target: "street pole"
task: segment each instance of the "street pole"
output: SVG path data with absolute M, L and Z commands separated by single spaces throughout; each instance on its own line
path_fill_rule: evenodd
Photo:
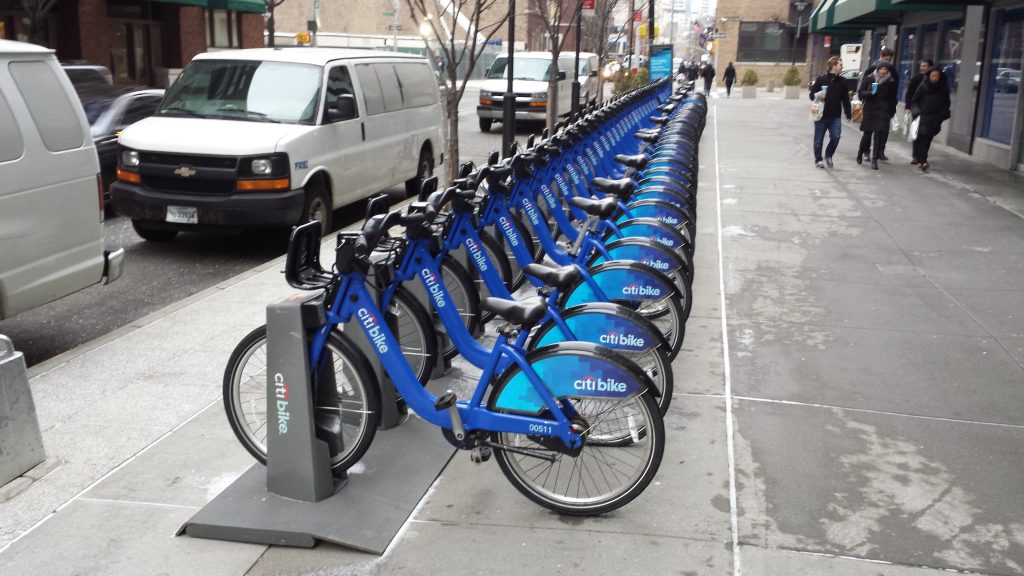
M 506 70 L 507 74 L 507 80 L 506 91 L 503 96 L 502 137 L 502 145 L 503 157 L 509 157 L 512 153 L 512 144 L 514 139 L 515 119 L 515 95 L 513 91 L 514 69 L 515 18 L 515 0 L 509 0 L 508 31 L 508 50 Z
M 634 59 L 635 46 L 634 41 L 634 25 L 635 7 L 634 0 L 630 0 L 629 28 L 628 45 L 628 56 L 627 60 L 628 64 L 628 69 L 632 69 L 636 65 L 636 61 Z
M 400 20 L 399 19 L 399 0 L 393 0 L 393 38 L 392 51 L 397 52 L 397 34 Z
M 653 53 L 653 49 L 655 33 L 655 0 L 648 0 L 648 23 L 647 54 L 648 68 L 650 64 L 649 60 Z
M 576 21 L 575 52 L 575 63 L 574 78 L 571 89 L 571 114 L 575 115 L 579 113 L 580 106 L 579 102 L 580 96 L 579 69 L 581 45 L 581 24 L 582 0 L 578 0 L 577 4 Z
M 798 1 L 793 3 L 798 13 L 798 22 L 792 48 L 792 60 L 791 65 L 795 65 L 797 46 L 800 37 L 802 25 L 802 10 L 806 7 L 806 2 Z

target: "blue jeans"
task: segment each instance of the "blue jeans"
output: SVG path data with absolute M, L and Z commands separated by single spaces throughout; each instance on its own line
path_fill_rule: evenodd
M 833 119 L 823 119 L 814 122 L 814 156 L 816 162 L 822 161 L 822 148 L 826 129 L 829 134 L 829 142 L 825 152 L 825 157 L 831 158 L 838 146 L 841 134 L 841 117 L 837 117 Z

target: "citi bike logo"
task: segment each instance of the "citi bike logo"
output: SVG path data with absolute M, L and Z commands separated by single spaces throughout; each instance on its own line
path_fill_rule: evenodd
M 431 297 L 439 309 L 445 307 L 441 286 L 439 284 L 437 276 L 428 268 L 425 268 L 421 270 L 420 274 L 424 281 L 425 286 Z
M 622 294 L 625 296 L 660 296 L 661 290 L 655 286 L 644 286 L 633 283 L 622 287 Z
M 486 271 L 488 268 L 484 256 L 478 244 L 471 238 L 466 238 L 465 243 L 468 251 L 472 258 L 477 264 L 479 271 Z
M 534 226 L 538 226 L 542 225 L 542 220 L 541 220 L 533 203 L 527 198 L 522 200 L 522 204 L 531 222 Z
M 641 337 L 631 334 L 626 334 L 615 332 L 609 332 L 611 333 L 602 334 L 599 338 L 600 343 L 605 344 L 624 346 L 635 347 L 639 348 L 645 346 L 645 340 Z
M 510 220 L 507 217 L 503 216 L 499 218 L 499 223 L 509 242 L 512 246 L 518 246 L 519 244 L 517 234 Z
M 626 383 L 617 381 L 613 378 L 604 379 L 592 376 L 587 376 L 573 381 L 573 386 L 576 390 L 583 391 L 614 392 L 623 393 L 627 391 L 627 387 Z
M 640 262 L 658 270 L 662 270 L 666 271 L 670 269 L 670 264 L 659 259 L 653 259 L 644 257 Z
M 575 185 L 579 185 L 580 181 L 580 177 L 574 166 L 568 166 L 568 170 L 570 177 Z
M 383 331 L 377 318 L 365 308 L 361 308 L 357 310 L 357 317 L 366 329 L 368 337 L 379 353 L 383 354 L 387 352 L 388 348 Z
M 658 242 L 666 246 L 675 248 L 675 243 L 671 238 L 661 237 L 655 237 L 654 239 Z
M 551 189 L 547 185 L 542 185 L 541 189 L 541 193 L 548 206 L 553 209 L 557 209 L 557 201 Z M 560 189 L 565 190 L 564 182 L 560 176 L 556 176 L 556 181 L 559 183 Z
M 289 407 L 290 388 L 284 381 L 284 376 L 280 373 L 275 373 L 273 377 L 274 385 L 275 404 L 277 413 L 278 434 L 285 435 L 288 431 L 288 422 L 290 418 Z

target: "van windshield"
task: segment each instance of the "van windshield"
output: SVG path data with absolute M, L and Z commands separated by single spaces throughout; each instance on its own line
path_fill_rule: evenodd
M 518 80 L 549 81 L 550 77 L 551 60 L 533 58 L 521 58 L 517 57 L 514 61 L 514 79 Z M 507 58 L 502 57 L 495 60 L 487 75 L 487 79 L 507 79 Z
M 322 70 L 319 66 L 290 63 L 241 60 L 197 60 L 189 64 L 179 78 L 168 90 L 157 115 L 227 119 L 231 120 L 307 124 L 315 123 L 320 94 Z

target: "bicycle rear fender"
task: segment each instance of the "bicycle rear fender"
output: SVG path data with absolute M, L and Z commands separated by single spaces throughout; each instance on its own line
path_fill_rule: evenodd
M 560 313 L 566 325 L 579 340 L 599 344 L 613 349 L 632 352 L 645 351 L 661 346 L 663 350 L 669 350 L 669 345 L 655 325 L 640 314 L 624 306 L 612 303 L 587 303 L 572 307 Z M 553 320 L 549 319 L 541 326 L 533 337 L 530 348 L 539 347 L 565 341 L 566 338 Z
M 587 342 L 563 342 L 529 351 L 526 355 L 526 360 L 555 398 L 576 397 L 630 398 L 655 389 L 649 379 L 635 364 L 611 349 Z M 489 409 L 535 415 L 547 408 L 528 377 L 516 364 L 502 373 L 495 388 L 497 396 L 491 394 Z
M 676 229 L 653 218 L 632 218 L 624 221 L 618 225 L 619 230 L 623 237 L 634 237 L 651 239 L 671 249 L 678 250 L 689 249 L 689 244 L 686 238 Z
M 684 211 L 689 204 L 687 197 L 680 193 L 667 190 L 651 190 L 639 189 L 641 190 L 631 196 L 628 206 L 634 203 L 647 200 L 659 200 L 670 204 Z
M 653 200 L 642 200 L 629 203 L 626 207 L 633 218 L 652 218 L 677 229 L 683 227 L 691 218 L 684 210 L 672 204 L 666 202 Z M 615 222 L 620 225 L 631 218 L 630 214 L 622 214 Z
M 652 241 L 647 238 L 628 237 L 613 240 L 604 246 L 611 258 L 606 259 L 599 251 L 589 265 L 597 264 L 608 260 L 631 261 L 641 263 L 665 274 L 669 274 L 679 271 L 687 272 L 689 268 L 688 261 L 680 254 Z
M 587 271 L 594 283 L 612 301 L 625 301 L 660 300 L 678 292 L 670 277 L 647 265 L 633 261 L 611 260 L 590 267 Z M 602 301 L 594 291 L 592 285 L 582 278 L 579 283 L 568 291 L 563 301 L 563 309 L 587 302 Z

